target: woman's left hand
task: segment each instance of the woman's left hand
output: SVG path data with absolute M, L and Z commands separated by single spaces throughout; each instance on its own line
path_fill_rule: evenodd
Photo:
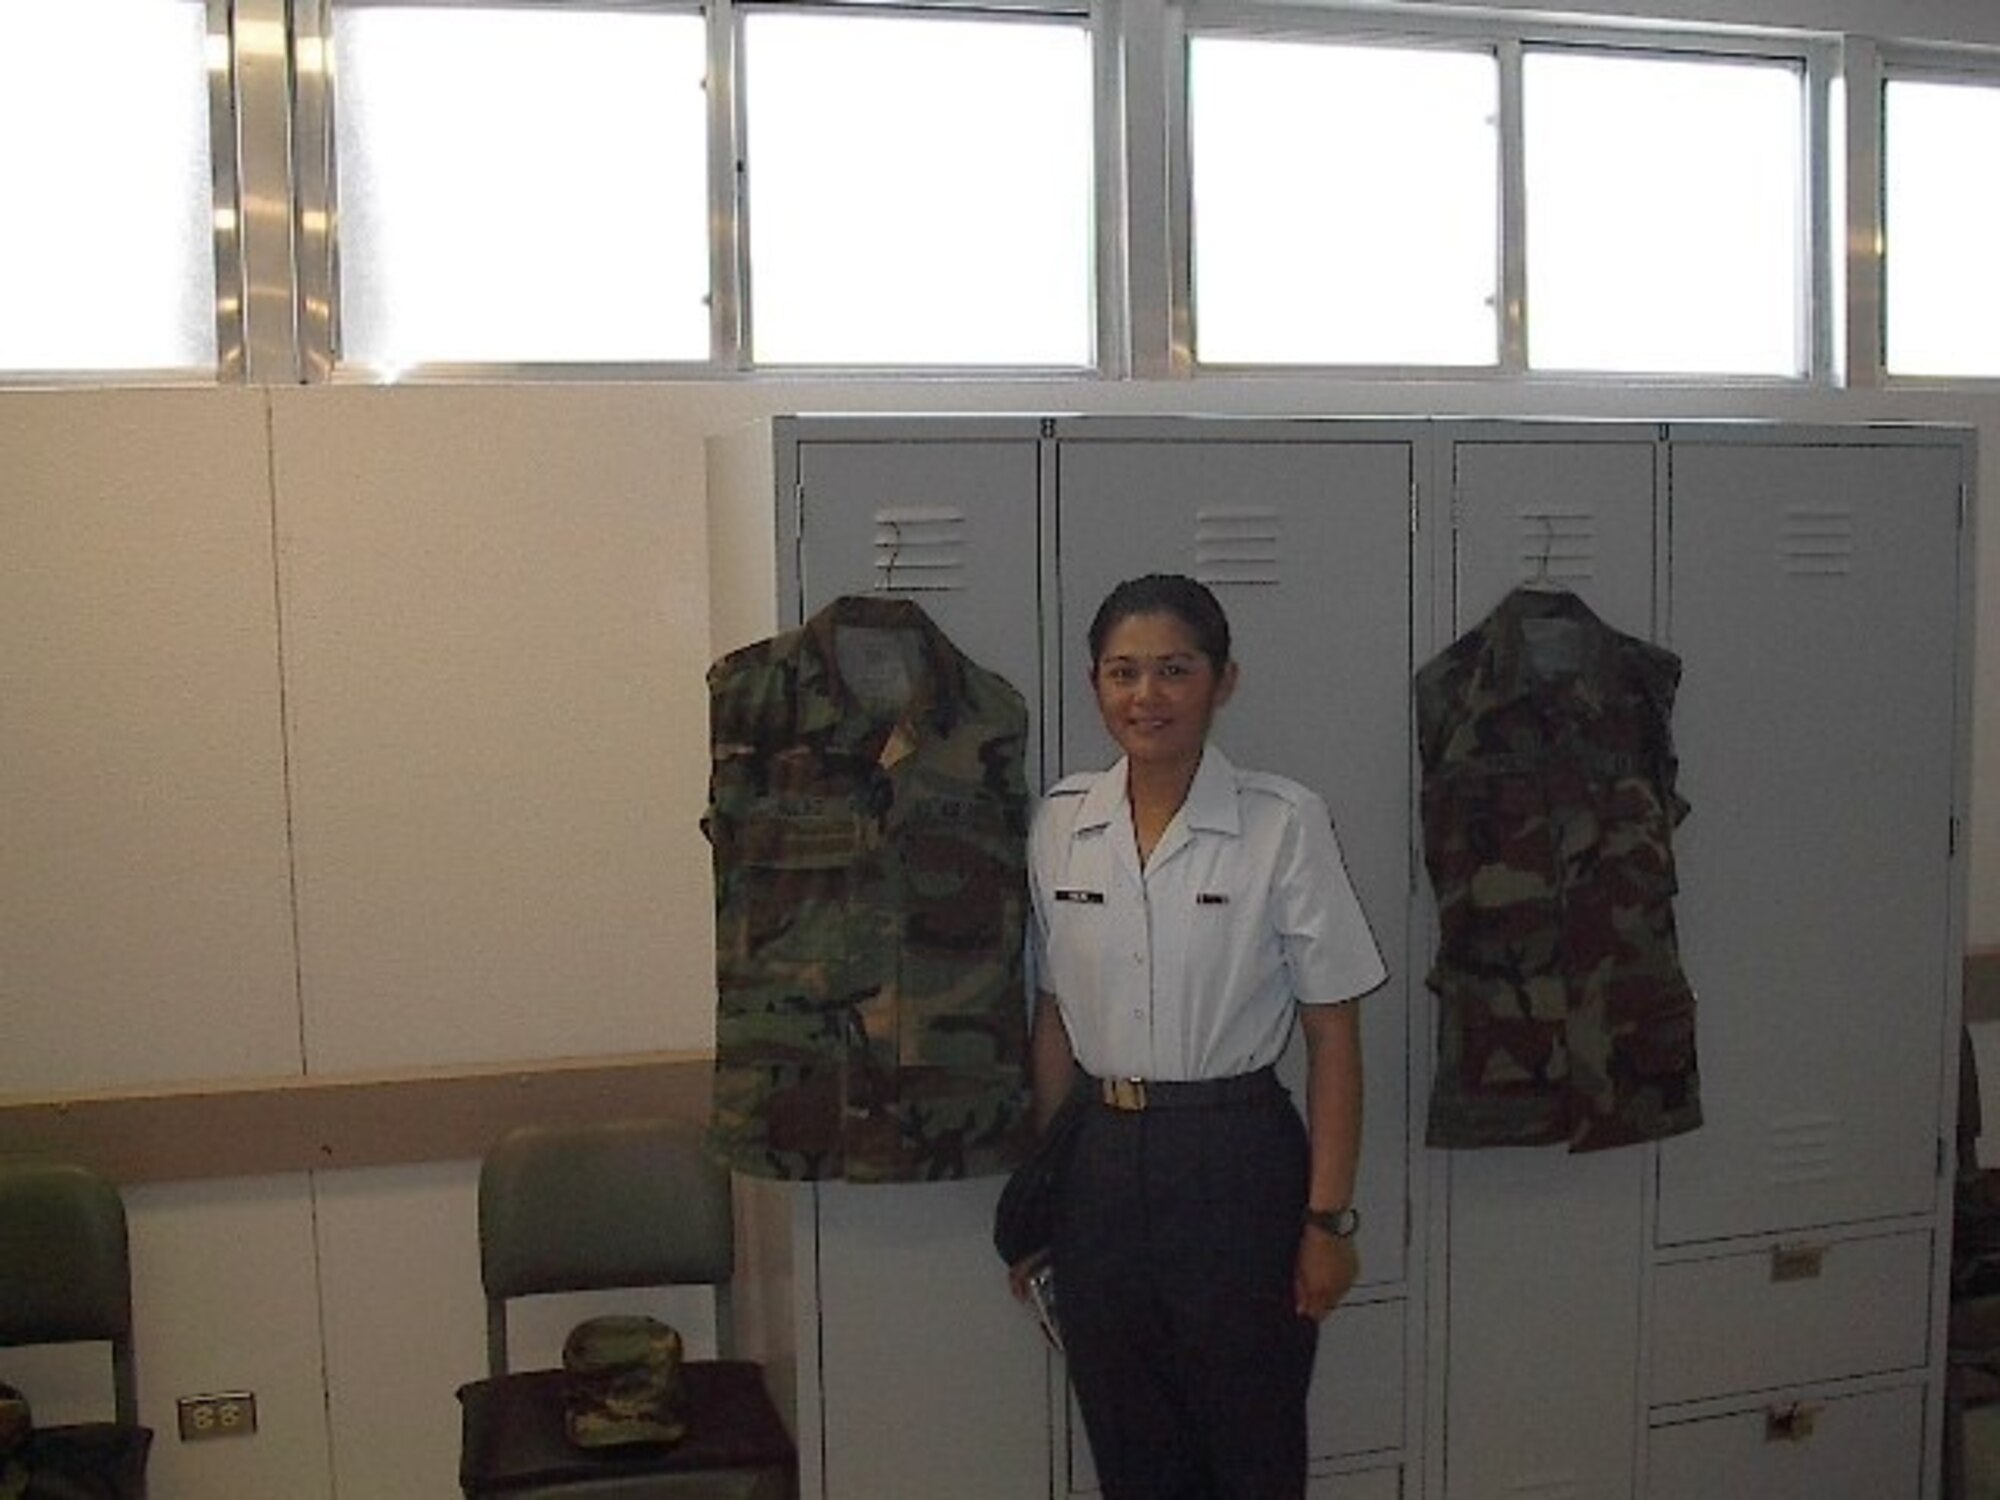
M 1294 1277 L 1295 1312 L 1316 1322 L 1324 1319 L 1338 1304 L 1355 1283 L 1359 1269 L 1358 1253 L 1353 1238 L 1336 1238 L 1316 1228 L 1308 1227 L 1302 1230 Z

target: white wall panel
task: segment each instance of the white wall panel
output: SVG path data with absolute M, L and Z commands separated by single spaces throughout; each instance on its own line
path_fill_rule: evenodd
M 155 1430 L 148 1491 L 155 1500 L 330 1500 L 335 1493 L 329 1455 L 309 1180 L 301 1175 L 126 1190 L 134 1266 L 135 1336 L 142 1419 Z M 182 1443 L 177 1436 L 175 1400 L 177 1396 L 247 1390 L 257 1399 L 258 1431 L 247 1438 Z
M 0 1092 L 112 1087 L 184 1078 L 280 1074 L 298 1069 L 263 398 L 247 391 L 15 394 L 0 404 L 0 985 L 7 1043 L 0 1050 Z
M 706 788 L 707 577 L 701 492 L 675 475 L 700 472 L 700 443 L 669 437 L 650 394 L 627 388 L 284 392 L 276 401 L 274 447 L 298 869 L 305 1042 L 311 1072 L 708 1046 L 713 989 L 706 851 L 697 827 Z

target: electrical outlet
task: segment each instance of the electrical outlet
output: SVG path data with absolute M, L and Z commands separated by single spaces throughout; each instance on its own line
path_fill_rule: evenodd
M 182 1442 L 225 1437 L 250 1436 L 257 1430 L 256 1398 L 252 1392 L 239 1391 L 182 1397 L 177 1400 L 179 1434 Z

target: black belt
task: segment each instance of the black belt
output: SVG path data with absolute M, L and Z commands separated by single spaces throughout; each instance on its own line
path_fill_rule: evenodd
M 1155 1081 L 1132 1078 L 1090 1078 L 1087 1084 L 1090 1092 L 1101 1105 L 1123 1112 L 1142 1112 L 1150 1109 L 1215 1108 L 1258 1103 L 1282 1091 L 1271 1065 L 1252 1072 L 1215 1079 L 1183 1081 Z

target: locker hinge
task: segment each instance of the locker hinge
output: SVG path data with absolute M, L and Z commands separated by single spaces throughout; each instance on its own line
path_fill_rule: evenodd
M 1948 858 L 1955 859 L 1958 851 L 1958 844 L 1959 818 L 1955 813 L 1949 818 L 1948 839 Z
M 1418 480 L 1412 475 L 1409 492 L 1409 535 L 1414 538 L 1419 532 L 1420 500 L 1420 485 Z
M 1040 423 L 1040 437 L 1046 440 L 1054 439 L 1056 435 L 1056 420 L 1051 417 L 1043 417 Z
M 803 517 L 806 495 L 802 480 L 794 480 L 793 542 L 801 541 L 803 534 Z
M 1964 530 L 1967 521 L 1969 502 L 1969 493 L 1968 486 L 1962 481 L 1958 488 L 1958 504 L 1957 525 L 1960 532 Z

